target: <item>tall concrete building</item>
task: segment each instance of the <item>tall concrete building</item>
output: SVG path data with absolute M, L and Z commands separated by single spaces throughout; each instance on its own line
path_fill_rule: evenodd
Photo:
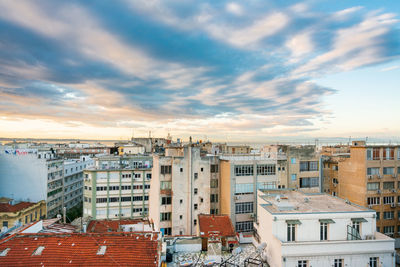
M 236 231 L 251 234 L 253 230 L 253 221 L 256 216 L 256 212 L 255 208 L 257 204 L 255 193 L 258 189 L 272 189 L 299 188 L 306 192 L 315 193 L 320 192 L 321 169 L 320 156 L 315 146 L 302 146 L 273 145 L 263 147 L 259 154 L 235 155 L 221 155 L 221 213 L 230 215 L 231 219 Z
M 63 201 L 63 179 L 64 175 L 63 160 L 57 157 L 53 151 L 48 150 L 30 149 L 5 148 L 0 151 L 0 196 L 13 199 L 17 202 L 21 201 L 38 202 L 42 200 L 46 200 L 47 212 L 47 217 L 50 218 L 62 213 Z
M 324 166 L 326 170 L 324 180 L 327 180 L 325 190 L 329 193 L 374 210 L 377 212 L 377 230 L 385 234 L 396 238 L 396 247 L 400 247 L 398 243 L 400 239 L 400 186 L 399 178 L 400 170 L 400 147 L 392 145 L 368 145 L 362 141 L 354 141 L 348 148 L 349 152 L 348 155 L 339 156 L 334 154 L 326 157 Z M 331 167 L 337 169 L 337 176 L 333 175 L 328 171 Z M 332 162 L 331 157 L 336 161 Z
M 148 156 L 103 156 L 94 159 L 94 165 L 84 171 L 84 195 L 83 216 L 98 219 L 143 218 L 148 216 L 148 201 L 151 177 L 152 175 L 152 157 Z
M 196 234 L 196 228 L 198 224 L 198 215 L 212 213 L 217 215 L 220 211 L 219 160 L 217 156 L 201 155 L 200 150 L 200 146 L 190 145 L 183 147 L 167 148 L 164 155 L 155 155 L 153 159 L 153 175 L 151 183 L 150 196 L 150 218 L 154 223 L 156 228 L 161 230 L 164 235 L 192 235 Z

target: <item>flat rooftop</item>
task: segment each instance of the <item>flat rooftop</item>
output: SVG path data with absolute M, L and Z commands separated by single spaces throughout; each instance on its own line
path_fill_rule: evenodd
M 325 194 L 309 194 L 299 191 L 285 190 L 281 191 L 269 190 L 263 190 L 264 195 L 261 197 L 269 204 L 262 204 L 263 207 L 272 213 L 302 213 L 341 212 L 350 212 L 369 211 L 369 209 L 360 206 L 349 202 L 343 199 Z

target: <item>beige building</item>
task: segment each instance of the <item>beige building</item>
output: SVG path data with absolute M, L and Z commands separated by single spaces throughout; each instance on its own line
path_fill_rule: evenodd
M 36 221 L 38 221 L 46 217 L 46 202 L 43 200 L 36 203 L 28 202 L 21 202 L 16 204 L 12 204 L 12 199 L 2 198 L 0 205 L 0 220 L 1 232 L 6 231 L 19 223 L 21 225 L 27 224 Z
M 84 193 L 83 216 L 96 219 L 144 218 L 148 216 L 148 201 L 152 171 L 151 157 L 133 157 L 103 156 L 95 159 L 95 165 L 89 168 L 84 171 Z
M 390 236 L 400 238 L 400 182 L 398 181 L 400 172 L 400 149 L 398 146 L 386 145 L 368 145 L 362 141 L 354 141 L 349 148 L 350 154 L 339 158 L 337 165 L 337 178 L 334 176 L 329 176 L 329 172 L 326 172 L 327 176 L 323 178 L 329 181 L 329 187 L 326 189 L 329 193 L 374 210 L 377 212 L 377 230 Z
M 229 214 L 237 232 L 243 232 L 249 235 L 253 230 L 253 222 L 256 215 L 256 200 L 255 192 L 259 189 L 274 189 L 299 188 L 306 192 L 313 193 L 320 192 L 320 156 L 314 146 L 298 146 L 274 145 L 263 147 L 259 154 L 243 155 L 221 155 L 221 214 Z
M 191 144 L 180 148 L 166 149 L 165 155 L 155 155 L 153 158 L 153 168 L 150 193 L 150 202 L 149 217 L 154 223 L 156 229 L 160 229 L 164 235 L 195 235 L 199 214 L 218 214 L 220 211 L 219 203 L 220 199 L 219 186 L 219 159 L 215 156 L 208 156 L 200 154 L 200 146 L 196 146 Z

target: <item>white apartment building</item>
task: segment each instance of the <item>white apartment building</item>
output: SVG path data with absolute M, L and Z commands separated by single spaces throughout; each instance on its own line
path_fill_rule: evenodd
M 80 159 L 72 160 L 72 159 L 64 161 L 64 200 L 63 207 L 66 207 L 67 210 L 79 205 L 83 203 L 83 169 L 89 168 L 93 166 L 93 161 L 90 157 L 86 156 L 81 156 Z
M 219 160 L 217 156 L 211 156 L 201 155 L 199 146 L 188 145 L 188 146 L 177 148 L 166 149 L 165 156 L 155 155 L 153 159 L 153 177 L 151 182 L 150 197 L 150 204 L 149 217 L 154 223 L 155 227 L 161 231 L 164 235 L 192 235 L 196 234 L 199 214 L 219 214 L 220 210 L 219 201 L 220 201 L 219 184 Z
M 94 159 L 94 165 L 84 171 L 84 193 L 83 216 L 95 219 L 110 219 L 133 218 L 143 218 L 148 216 L 148 203 L 150 184 L 152 173 L 152 157 L 146 156 L 137 157 L 103 156 Z
M 306 194 L 299 191 L 282 190 L 268 191 L 258 191 L 257 220 L 255 224 L 255 241 L 265 247 L 262 255 L 271 267 L 279 267 L 283 266 L 294 267 L 309 267 L 313 266 L 324 267 L 364 266 L 371 267 L 395 266 L 395 254 L 394 244 L 395 240 L 376 231 L 376 212 L 329 195 L 321 194 Z

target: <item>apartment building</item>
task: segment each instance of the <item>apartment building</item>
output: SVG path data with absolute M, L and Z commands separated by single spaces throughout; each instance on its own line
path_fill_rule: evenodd
M 93 166 L 93 161 L 90 157 L 86 156 L 81 156 L 80 159 L 72 160 L 68 160 L 64 161 L 64 198 L 63 207 L 66 207 L 67 210 L 80 205 L 83 203 L 83 170 L 92 166 Z
M 226 156 L 222 155 L 220 164 L 221 168 L 221 214 L 229 215 L 236 232 L 250 233 L 253 229 L 253 222 L 255 214 L 256 201 L 255 196 L 256 189 L 270 189 L 281 188 L 278 173 L 278 165 L 277 158 L 266 157 L 251 155 L 232 155 Z
M 131 156 L 127 157 L 113 156 L 102 156 L 94 159 L 94 165 L 84 171 L 84 193 L 83 216 L 97 219 L 143 218 L 148 216 L 148 203 L 150 184 L 152 173 L 152 157 L 146 156 Z
M 392 145 L 368 145 L 362 141 L 355 141 L 348 147 L 350 152 L 347 157 L 339 157 L 337 164 L 337 178 L 332 176 L 327 176 L 323 178 L 329 181 L 329 193 L 374 210 L 377 212 L 377 230 L 385 234 L 400 240 L 400 182 L 399 178 L 400 170 L 400 147 Z
M 166 148 L 165 155 L 154 155 L 153 160 L 153 175 L 151 183 L 150 196 L 150 204 L 149 217 L 154 223 L 156 229 L 160 229 L 164 235 L 192 235 L 196 234 L 196 228 L 198 224 L 198 214 L 220 214 L 220 201 L 219 160 L 217 156 L 202 155 L 200 146 L 189 144 L 188 146 L 182 147 Z
M 258 201 L 257 210 L 257 220 L 255 224 L 255 241 L 263 247 L 262 257 L 273 267 L 290 266 L 308 267 L 313 266 L 323 267 L 364 266 L 374 267 L 387 266 L 395 266 L 395 251 L 393 239 L 376 231 L 376 213 L 372 210 L 326 194 L 306 194 L 300 191 L 288 190 L 273 191 L 269 190 L 265 191 L 259 190 L 257 194 Z
M 19 149 L 17 148 L 3 148 L 0 152 L 0 194 L 1 196 L 13 199 L 18 202 L 24 201 L 29 202 L 38 202 L 42 200 L 46 200 L 47 210 L 47 217 L 50 218 L 62 213 L 63 201 L 63 174 L 64 170 L 63 165 L 64 161 L 58 157 L 53 150 L 34 148 L 36 149 L 28 148 Z
M 299 188 L 306 192 L 315 193 L 320 192 L 321 168 L 320 155 L 316 150 L 315 146 L 301 146 L 273 145 L 263 147 L 259 154 L 243 155 L 221 155 L 221 214 L 229 214 L 237 232 L 251 233 L 253 229 L 253 222 L 256 215 L 256 200 L 255 192 L 259 189 L 274 189 Z

